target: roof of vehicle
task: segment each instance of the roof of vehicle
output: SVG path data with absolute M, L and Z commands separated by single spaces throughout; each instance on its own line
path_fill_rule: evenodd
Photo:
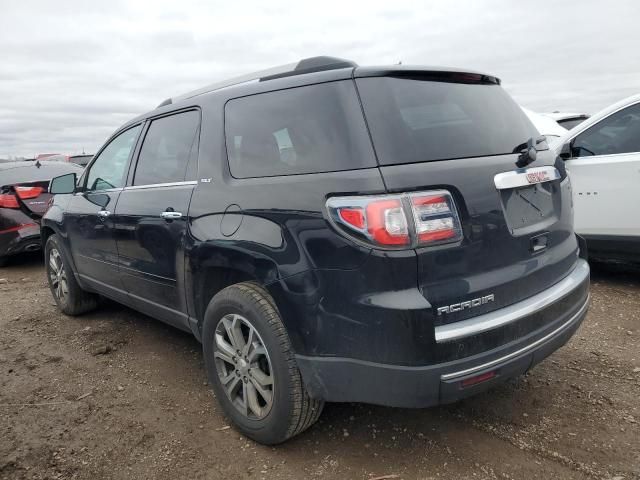
M 472 70 L 448 67 L 403 65 L 377 66 L 362 67 L 353 61 L 329 56 L 319 56 L 304 59 L 297 62 L 267 69 L 218 82 L 184 94 L 164 100 L 155 109 L 134 118 L 118 129 L 116 133 L 153 115 L 165 113 L 180 107 L 193 106 L 195 97 L 222 92 L 225 98 L 230 98 L 275 90 L 356 77 L 388 76 L 395 75 L 408 77 L 429 74 L 435 79 L 457 74 L 459 81 L 500 85 L 500 79 L 494 76 Z
M 640 102 L 640 94 L 636 94 L 615 103 L 599 111 L 586 120 L 567 132 L 566 134 L 561 137 L 556 145 L 558 149 L 567 141 L 571 139 L 613 113 L 624 108 Z
M 417 73 L 454 73 L 480 76 L 491 83 L 500 83 L 500 80 L 493 76 L 470 70 L 447 67 L 434 67 L 403 65 L 360 67 L 356 62 L 336 57 L 326 56 L 305 58 L 297 62 L 251 73 L 209 85 L 176 97 L 164 100 L 159 106 L 160 107 L 203 94 L 238 85 L 248 82 L 261 82 L 299 75 L 309 75 L 331 70 L 348 69 L 352 71 L 354 77 L 377 76 L 382 76 L 394 73 L 406 74 Z

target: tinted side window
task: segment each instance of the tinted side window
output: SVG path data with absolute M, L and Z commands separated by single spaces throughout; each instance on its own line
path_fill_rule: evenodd
M 125 172 L 130 154 L 141 129 L 141 124 L 122 133 L 111 141 L 102 151 L 91 166 L 87 176 L 87 182 L 86 187 L 90 190 L 100 190 L 123 187 L 125 179 Z
M 133 185 L 145 185 L 178 182 L 185 180 L 190 161 L 194 163 L 197 158 L 200 116 L 198 111 L 189 111 L 157 119 L 152 121 L 146 134 L 140 152 L 134 178 Z
M 636 104 L 609 116 L 576 137 L 572 144 L 572 153 L 574 157 L 640 152 L 640 104 Z
M 376 166 L 375 159 L 352 81 L 340 81 L 259 94 L 231 100 L 225 106 L 225 133 L 231 173 L 236 178 L 258 177 L 349 170 Z

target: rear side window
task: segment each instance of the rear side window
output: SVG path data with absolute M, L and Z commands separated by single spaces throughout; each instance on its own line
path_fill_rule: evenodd
M 199 111 L 188 111 L 157 119 L 152 121 L 146 134 L 141 148 L 135 173 L 133 185 L 146 185 L 178 182 L 196 179 L 193 172 L 197 159 L 200 116 Z
M 349 80 L 301 87 L 249 96 L 231 100 L 225 106 L 225 133 L 231 173 L 236 178 L 259 177 L 349 170 L 377 166 L 353 83 Z
M 378 77 L 357 79 L 357 84 L 380 163 L 386 165 L 507 154 L 520 150 L 528 139 L 539 134 L 518 106 L 499 85 L 486 83 L 426 80 L 417 78 Z

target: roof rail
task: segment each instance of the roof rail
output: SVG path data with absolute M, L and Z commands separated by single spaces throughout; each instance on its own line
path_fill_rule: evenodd
M 300 60 L 299 62 L 284 65 L 244 75 L 213 84 L 207 86 L 167 100 L 163 101 L 157 108 L 185 99 L 224 88 L 252 81 L 263 81 L 290 76 L 322 71 L 345 68 L 353 68 L 357 67 L 357 63 L 349 60 L 328 56 L 318 56 Z

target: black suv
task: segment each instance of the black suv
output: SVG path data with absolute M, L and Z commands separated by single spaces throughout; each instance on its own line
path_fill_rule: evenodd
M 202 342 L 208 375 L 222 408 L 242 433 L 264 444 L 279 443 L 305 430 L 319 418 L 324 402 L 361 402 L 404 407 L 424 407 L 454 401 L 524 372 L 565 343 L 577 329 L 588 309 L 589 270 L 582 241 L 573 232 L 571 186 L 563 165 L 494 76 L 452 69 L 401 66 L 359 67 L 354 62 L 328 57 L 318 57 L 205 88 L 170 100 L 121 127 L 98 152 L 78 180 L 73 174 L 54 179 L 51 190 L 58 194 L 43 221 L 47 273 L 53 295 L 61 311 L 74 316 L 94 308 L 99 293 L 191 333 Z

